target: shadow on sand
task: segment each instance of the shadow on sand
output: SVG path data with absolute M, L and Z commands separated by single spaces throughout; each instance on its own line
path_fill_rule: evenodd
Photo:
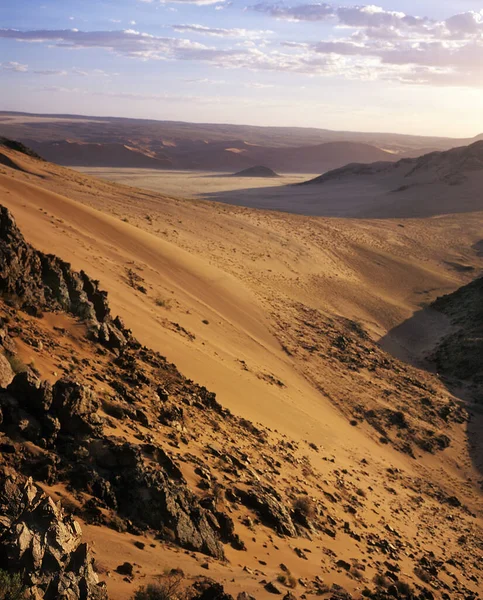
M 470 382 L 450 377 L 437 373 L 436 366 L 431 356 L 438 345 L 448 334 L 455 332 L 456 328 L 452 325 L 448 317 L 442 313 L 430 307 L 419 310 L 411 317 L 390 331 L 379 340 L 379 344 L 385 351 L 399 359 L 415 367 L 437 375 L 450 394 L 460 402 L 468 412 L 469 416 L 466 431 L 469 452 L 473 465 L 483 477 L 483 397 L 475 395 L 470 389 Z M 483 479 L 481 483 L 483 490 Z

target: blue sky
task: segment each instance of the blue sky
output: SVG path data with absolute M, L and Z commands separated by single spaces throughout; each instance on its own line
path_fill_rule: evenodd
M 483 132 L 483 0 L 380 0 L 374 4 L 353 4 L 339 0 L 331 2 L 275 2 L 259 0 L 21 0 L 0 0 L 0 109 L 37 112 L 89 114 L 193 121 L 325 127 L 338 130 L 393 131 L 438 135 L 469 136 Z

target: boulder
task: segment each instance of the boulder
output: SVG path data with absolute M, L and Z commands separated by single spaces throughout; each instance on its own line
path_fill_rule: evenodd
M 0 478 L 0 564 L 10 572 L 21 572 L 28 593 L 35 599 L 45 598 L 47 600 L 107 600 L 106 584 L 100 583 L 93 567 L 93 560 L 86 544 L 81 543 L 81 528 L 77 521 L 65 514 L 62 508 L 32 483 L 31 479 L 27 480 L 6 469 L 0 469 Z
M 285 507 L 281 498 L 277 492 L 261 485 L 257 485 L 247 491 L 239 489 L 234 491 L 244 505 L 256 511 L 263 522 L 274 529 L 281 535 L 285 535 L 289 537 L 297 537 L 297 532 L 293 522 L 289 513 Z
M 61 427 L 61 432 L 66 433 L 75 437 L 93 434 L 98 423 L 94 417 L 100 406 L 100 402 L 95 394 L 89 387 L 67 379 L 63 379 L 56 382 L 53 389 L 52 411 L 59 420 Z
M 10 384 L 14 377 L 14 373 L 9 362 L 4 354 L 0 352 L 0 388 L 6 388 Z

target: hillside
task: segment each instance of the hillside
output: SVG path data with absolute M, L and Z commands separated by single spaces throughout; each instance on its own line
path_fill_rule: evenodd
M 73 139 L 86 142 L 114 142 L 125 143 L 126 138 L 136 141 L 149 139 L 161 141 L 161 145 L 177 144 L 184 141 L 225 142 L 232 140 L 244 140 L 250 144 L 275 147 L 304 146 L 314 146 L 322 143 L 347 141 L 369 144 L 396 152 L 400 154 L 406 152 L 420 154 L 422 149 L 444 150 L 455 146 L 468 144 L 477 139 L 455 139 L 439 137 L 430 137 L 376 132 L 372 133 L 335 131 L 323 129 L 296 127 L 266 127 L 243 125 L 178 122 L 123 118 L 52 114 L 48 115 L 0 111 L 0 134 L 14 139 L 33 139 L 39 141 L 54 141 L 60 139 Z
M 372 162 L 376 160 L 390 160 L 398 158 L 373 146 L 348 142 L 329 143 L 316 146 L 285 148 L 276 148 L 264 146 L 255 146 L 239 140 L 231 140 L 227 142 L 212 142 L 186 141 L 173 146 L 157 147 L 145 141 L 139 148 L 117 143 L 93 143 L 68 141 L 42 142 L 27 140 L 28 144 L 45 159 L 58 164 L 68 166 L 134 168 L 172 168 L 184 170 L 230 171 L 239 168 L 249 168 L 255 164 L 262 164 L 273 170 L 308 173 L 338 167 L 354 161 Z
M 483 198 L 480 191 L 483 184 L 483 142 L 479 141 L 467 146 L 442 152 L 435 152 L 413 159 L 408 158 L 393 162 L 382 161 L 371 164 L 352 164 L 330 171 L 310 180 L 292 186 L 217 192 L 205 195 L 210 199 L 246 207 L 290 212 L 313 216 L 386 219 L 397 218 L 423 218 L 437 215 L 469 213 L 483 210 Z
M 316 185 L 334 181 L 342 181 L 346 178 L 355 177 L 382 177 L 386 175 L 398 176 L 403 180 L 407 180 L 407 186 L 429 184 L 442 182 L 451 185 L 457 185 L 464 182 L 466 177 L 469 173 L 483 171 L 483 141 L 478 141 L 470 145 L 452 149 L 445 152 L 434 152 L 412 159 L 403 159 L 392 164 L 381 162 L 369 165 L 359 164 L 351 164 L 327 173 L 308 181 L 300 185 Z M 402 191 L 402 186 L 393 191 Z
M 439 372 L 456 379 L 464 380 L 472 384 L 473 394 L 479 403 L 483 380 L 483 279 L 479 278 L 449 295 L 438 298 L 432 305 L 433 309 L 446 315 L 452 324 L 452 330 L 442 338 L 432 356 Z
M 78 166 L 97 166 L 102 167 L 160 169 L 172 168 L 172 162 L 165 156 L 161 154 L 151 156 L 141 150 L 118 143 L 83 143 L 64 140 L 58 141 L 41 143 L 29 140 L 29 146 L 44 159 L 61 165 Z
M 480 473 L 473 463 L 466 435 L 469 415 L 461 398 L 434 375 L 399 361 L 379 347 L 377 339 L 412 315 L 419 305 L 468 282 L 473 272 L 455 266 L 482 269 L 483 261 L 475 246 L 483 237 L 481 213 L 448 216 L 437 219 L 382 222 L 308 218 L 184 200 L 100 181 L 6 148 L 1 151 L 18 167 L 0 166 L 0 199 L 14 216 L 27 241 L 4 209 L 0 214 L 2 346 L 16 370 L 30 369 L 30 376 L 17 374 L 2 405 L 2 443 L 16 451 L 2 454 L 7 469 L 33 479 L 81 520 L 84 541 L 93 544 L 99 579 L 105 580 L 110 598 L 129 599 L 136 587 L 177 566 L 184 572 L 183 585 L 191 587 L 210 576 L 234 597 L 243 592 L 264 600 L 274 593 L 316 594 L 324 598 L 410 598 L 477 598 L 480 586 L 482 531 Z M 52 393 L 54 424 L 44 414 Z
M 128 119 L 50 115 L 28 115 L 0 112 L 0 135 L 20 140 L 37 151 L 45 159 L 62 165 L 79 166 L 142 168 L 172 168 L 182 170 L 236 171 L 258 164 L 266 166 L 277 172 L 294 173 L 316 173 L 338 168 L 353 162 L 393 161 L 404 156 L 417 156 L 427 149 L 445 149 L 457 145 L 455 140 L 386 134 L 368 134 L 297 128 L 182 123 Z

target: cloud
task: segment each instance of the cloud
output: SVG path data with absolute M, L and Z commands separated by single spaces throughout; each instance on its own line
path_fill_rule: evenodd
M 306 22 L 321 21 L 331 23 L 332 35 L 317 42 L 283 41 L 282 47 L 304 50 L 308 53 L 313 53 L 346 58 L 345 65 L 353 65 L 340 72 L 347 77 L 357 76 L 366 77 L 370 67 L 376 77 L 411 83 L 445 85 L 481 86 L 483 77 L 480 73 L 483 59 L 483 10 L 460 13 L 439 21 L 425 17 L 408 15 L 400 11 L 386 10 L 375 5 L 355 6 L 337 6 L 325 3 L 302 4 L 297 6 L 288 6 L 284 4 L 257 3 L 251 9 L 288 21 Z
M 225 0 L 157 0 L 156 4 L 189 4 L 201 6 L 217 5 L 225 2 Z M 155 2 L 155 0 L 138 0 L 141 2 L 150 4 Z
M 310 4 L 304 4 L 293 7 L 287 6 L 281 3 L 277 4 L 270 4 L 262 2 L 251 7 L 251 9 L 260 12 L 266 13 L 276 18 L 294 21 L 324 21 L 335 17 L 336 14 L 335 9 L 332 5 L 324 3 Z
M 27 43 L 39 43 L 66 49 L 98 48 L 134 59 L 148 60 L 191 61 L 207 63 L 221 69 L 241 69 L 261 72 L 266 71 L 367 80 L 385 80 L 422 85 L 482 86 L 483 42 L 483 11 L 462 13 L 441 21 L 383 9 L 374 5 L 362 6 L 336 6 L 326 3 L 301 5 L 294 7 L 278 4 L 259 3 L 252 9 L 291 21 L 330 21 L 333 29 L 320 40 L 290 40 L 268 43 L 266 38 L 273 33 L 268 30 L 211 27 L 199 24 L 180 24 L 171 26 L 178 33 L 189 37 L 200 36 L 211 39 L 205 43 L 182 37 L 162 37 L 130 29 L 114 31 L 81 31 L 76 29 L 19 31 L 11 29 L 0 29 L 0 37 Z M 302 28 L 296 27 L 299 34 Z
M 62 76 L 67 75 L 67 71 L 63 70 L 50 69 L 47 69 L 43 70 L 33 70 L 32 72 L 35 74 L 49 76 L 51 75 L 56 76 Z
M 76 49 L 95 48 L 102 48 L 132 57 L 148 59 L 157 59 L 175 57 L 177 51 L 196 49 L 201 50 L 205 48 L 203 45 L 183 39 L 158 37 L 145 33 L 141 33 L 132 29 L 117 31 L 81 31 L 76 29 L 62 30 L 47 30 L 21 31 L 9 29 L 0 29 L 0 38 L 14 39 L 18 41 L 33 43 L 44 43 L 62 48 Z
M 18 72 L 27 72 L 28 70 L 28 65 L 23 64 L 16 62 L 8 62 L 4 63 L 0 63 L 0 68 L 5 71 Z
M 252 30 L 232 28 L 231 29 L 207 27 L 199 24 L 183 24 L 181 25 L 173 25 L 172 28 L 176 31 L 182 33 L 192 33 L 214 37 L 236 38 L 255 39 L 263 38 L 268 35 L 272 34 L 273 32 L 269 30 Z

